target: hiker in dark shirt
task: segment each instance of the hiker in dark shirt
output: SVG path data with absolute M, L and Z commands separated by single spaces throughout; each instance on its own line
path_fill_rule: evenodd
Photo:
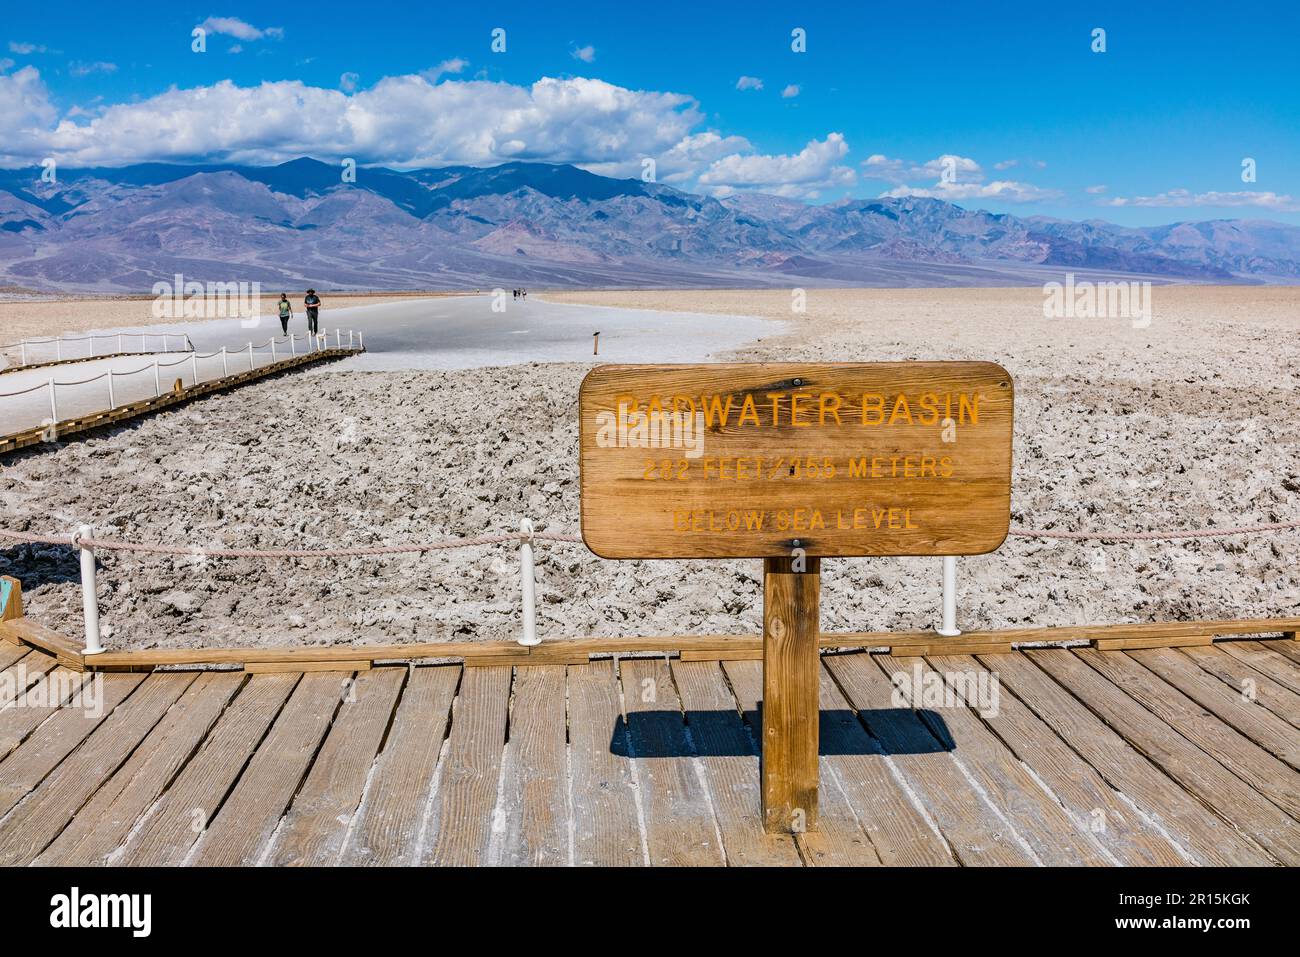
M 314 289 L 308 289 L 304 301 L 304 305 L 306 309 L 309 334 L 314 335 L 318 335 L 318 312 L 321 302 Z
M 287 336 L 289 332 L 289 323 L 292 317 L 292 312 L 291 305 L 287 298 L 287 294 L 282 293 L 281 298 L 278 304 L 279 317 L 282 325 L 283 334 Z

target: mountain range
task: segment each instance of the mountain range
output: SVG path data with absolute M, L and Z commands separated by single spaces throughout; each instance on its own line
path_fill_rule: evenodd
M 570 165 L 513 162 L 491 168 L 455 167 L 409 171 L 357 167 L 354 182 L 345 182 L 340 167 L 305 158 L 270 167 L 156 164 L 58 171 L 55 183 L 42 180 L 41 169 L 0 170 L 0 284 L 50 291 L 145 292 L 158 280 L 255 281 L 274 288 L 387 289 L 595 286 L 958 286 L 1038 284 L 1070 271 L 1089 276 L 1201 282 L 1300 282 L 1300 227 L 1265 221 L 1219 220 L 1130 229 L 1094 219 L 1082 222 L 989 213 L 930 198 L 847 199 L 818 206 L 758 193 L 715 199 L 643 180 L 603 177 Z

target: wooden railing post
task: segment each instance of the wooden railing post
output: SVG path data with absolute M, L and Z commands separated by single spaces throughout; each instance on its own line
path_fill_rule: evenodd
M 764 828 L 769 832 L 797 833 L 816 829 L 818 810 L 819 692 L 819 616 L 820 558 L 766 558 L 764 573 L 764 607 L 761 787 Z

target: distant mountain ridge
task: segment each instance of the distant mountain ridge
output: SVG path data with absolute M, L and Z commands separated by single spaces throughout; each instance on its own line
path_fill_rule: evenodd
M 969 285 L 1038 284 L 1069 271 L 1170 281 L 1300 283 L 1300 228 L 1266 221 L 1220 220 L 1141 228 L 989 213 L 927 198 L 841 200 L 820 207 L 762 194 L 742 194 L 721 200 L 639 180 L 604 177 L 569 165 L 514 162 L 488 168 L 450 167 L 407 172 L 359 167 L 355 183 L 343 182 L 341 167 L 305 158 L 274 166 L 145 164 L 111 169 L 58 170 L 57 183 L 42 183 L 39 169 L 0 170 L 0 283 L 50 290 L 140 292 L 178 272 L 201 281 L 245 280 L 289 288 L 459 288 L 504 285 L 560 286 Z

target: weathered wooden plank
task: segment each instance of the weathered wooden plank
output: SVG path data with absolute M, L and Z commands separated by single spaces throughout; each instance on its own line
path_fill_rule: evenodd
M 150 811 L 138 830 L 134 830 L 122 847 L 111 856 L 111 865 L 151 866 L 180 865 L 216 814 L 300 678 L 295 675 L 264 675 L 245 680 L 238 694 L 216 723 L 200 749 Z
M 250 662 L 244 665 L 244 673 L 253 674 L 332 672 L 350 673 L 370 670 L 371 662 L 367 659 L 355 659 L 351 660 L 321 661 L 284 661 Z
M 194 680 L 195 674 L 174 672 L 149 676 L 134 693 L 104 718 L 76 751 L 61 762 L 8 817 L 0 834 L 0 866 L 28 865 L 53 840 L 100 785 L 112 775 Z
M 1213 648 L 1186 649 L 1182 652 L 1203 669 L 1216 677 L 1240 694 L 1248 696 L 1293 726 L 1300 729 L 1300 694 L 1268 675 L 1218 647 Z
M 868 734 L 822 662 L 819 686 L 821 729 L 821 791 L 818 799 L 823 802 L 820 831 L 799 836 L 801 848 L 809 864 L 832 866 L 868 866 L 879 862 L 893 866 L 954 866 L 957 862 L 936 826 L 908 790 L 881 744 Z M 726 665 L 734 689 L 757 732 L 762 703 L 754 699 L 761 689 L 761 677 L 755 667 Z
M 650 860 L 653 865 L 717 865 L 724 862 L 723 850 L 719 845 L 712 805 L 697 773 L 680 708 L 680 704 L 664 658 L 621 660 L 619 665 L 630 740 L 641 798 Z
M 686 715 L 686 722 L 708 785 L 728 865 L 788 866 L 801 864 L 799 854 L 790 833 L 765 833 L 762 820 L 758 754 L 754 742 L 741 720 L 736 702 L 727 685 L 721 668 L 714 662 L 679 662 L 671 667 Z
M 377 761 L 374 775 L 362 802 L 340 862 L 347 865 L 393 866 L 415 864 L 417 843 L 425 817 L 439 755 L 443 745 L 461 672 L 460 665 L 414 667 L 410 674 L 385 745 Z
M 1259 642 L 1255 641 L 1235 641 L 1221 643 L 1220 647 L 1228 654 L 1250 665 L 1293 691 L 1300 693 L 1300 662 L 1294 661 L 1287 655 L 1283 654 L 1281 649 L 1290 647 L 1286 642 L 1278 641 Z
M 461 866 L 486 863 L 496 803 L 502 754 L 506 738 L 509 698 L 512 676 L 510 668 L 465 669 L 453 713 L 449 743 L 441 764 L 422 864 Z
M 0 678 L 0 711 L 25 698 L 28 690 L 37 683 L 57 665 L 57 659 L 40 651 L 31 650 L 26 646 L 7 646 L 18 650 L 17 658 L 4 668 L 3 674 Z
M 1284 864 L 1300 863 L 1300 826 L 1273 804 L 1174 729 L 1153 717 L 1152 713 L 1084 661 L 1078 652 L 1054 650 L 1025 652 L 1031 661 L 1037 664 L 1184 787 L 1197 796 L 1225 820 L 1256 841 Z M 1090 652 L 1086 654 L 1120 656 L 1124 653 Z
M 0 670 L 7 670 L 21 661 L 32 653 L 32 649 L 28 645 L 5 641 L 0 643 Z
M 37 667 L 47 672 L 34 680 L 16 704 L 0 710 L 0 759 L 6 757 L 49 717 L 58 711 L 60 705 L 76 694 L 87 677 L 81 673 L 54 667 L 56 659 L 42 652 L 31 652 L 40 659 Z
M 1032 854 L 1012 826 L 980 792 L 953 754 L 930 731 L 912 710 L 893 703 L 892 686 L 868 655 L 829 656 L 824 662 L 873 737 L 881 743 L 935 822 L 958 859 L 965 864 L 1036 864 Z
M 237 674 L 205 673 L 196 678 L 120 769 L 101 787 L 36 861 L 41 866 L 86 866 L 103 864 L 198 748 L 244 680 Z M 93 735 L 86 746 L 93 746 L 96 739 Z
M 1202 707 L 1175 687 L 1146 669 L 1128 654 L 1117 655 L 1081 649 L 1077 655 L 1112 684 L 1126 692 L 1130 697 L 1238 777 L 1245 783 L 1293 816 L 1300 817 L 1300 778 L 1293 769 Z M 1300 855 L 1300 824 L 1295 824 L 1295 833 L 1291 836 Z
M 1241 688 L 1235 691 L 1200 667 L 1185 655 L 1172 649 L 1131 652 L 1130 656 L 1199 705 L 1295 770 L 1300 770 L 1300 735 L 1295 727 L 1263 707 L 1254 694 L 1247 695 Z M 1256 682 L 1251 691 L 1259 686 Z
M 989 709 L 990 701 L 955 699 L 955 707 L 927 703 L 923 689 L 913 689 L 912 680 L 931 674 L 941 690 L 946 682 L 923 662 L 906 663 L 882 654 L 867 659 L 876 663 L 935 735 L 979 782 L 986 797 L 997 806 L 1001 814 L 1014 824 L 1015 830 L 1042 863 L 1051 866 L 1109 865 L 1114 863 L 1084 826 L 1070 816 L 1051 793 L 1026 771 L 1017 757 L 985 726 L 973 708 Z M 919 696 L 913 696 L 912 690 L 920 690 Z
M 1111 650 L 1148 649 L 1162 647 L 1170 648 L 1208 646 L 1213 643 L 1213 636 L 1209 634 L 1174 637 L 1098 638 L 1092 641 L 1093 650 Z
M 800 833 L 816 830 L 819 774 L 818 719 L 820 558 L 805 559 L 797 570 L 790 558 L 764 560 L 764 721 L 761 740 L 761 785 L 763 825 L 767 831 Z
M 343 702 L 306 779 L 293 800 L 278 831 L 269 861 L 273 866 L 313 866 L 337 864 L 354 814 L 361 800 L 368 775 L 384 737 L 408 669 L 404 667 L 385 667 L 361 672 L 343 692 Z
M 634 778 L 627 727 L 620 705 L 618 682 L 611 660 L 567 668 L 569 708 L 571 777 L 571 799 L 574 833 L 574 863 L 580 866 L 641 866 L 646 857 L 637 811 Z
M 1122 800 L 1101 776 L 1024 703 L 1000 685 L 996 709 L 984 709 L 979 716 L 1007 747 L 1048 786 L 1079 827 L 1087 830 L 1119 864 L 1142 866 L 1178 866 L 1196 858 L 1179 852 L 1178 847 L 1155 824 Z M 972 656 L 936 657 L 929 660 L 934 669 L 944 673 L 949 684 L 954 684 L 954 672 L 990 671 Z M 1003 659 L 999 657 L 990 659 L 994 666 L 991 678 L 1000 679 L 996 667 Z
M 503 763 L 498 826 L 494 828 L 490 858 L 494 864 L 546 866 L 566 865 L 569 861 L 569 787 L 567 765 L 565 667 L 556 665 L 540 666 L 519 667 L 515 676 L 508 743 Z
M 259 863 L 264 848 L 311 765 L 352 679 L 332 672 L 304 675 L 228 798 L 223 803 L 193 851 L 189 862 L 199 866 L 247 866 Z
M 60 687 L 54 694 L 67 703 L 77 694 L 81 700 L 76 706 L 37 708 L 30 709 L 29 720 L 43 722 L 0 763 L 0 816 L 8 812 L 29 793 L 99 726 L 144 680 L 144 675 L 107 675 L 98 689 L 89 682 L 65 695 Z M 27 723 L 22 718 L 29 709 L 13 707 L 0 713 L 0 718 L 18 717 L 9 727 L 0 728 L 0 737 L 16 737 Z M 60 682 L 74 683 L 63 669 L 56 669 L 28 693 L 28 698 L 40 694 L 43 684 L 48 690 Z
M 1057 682 L 1022 653 L 1008 656 L 992 656 L 980 662 L 999 676 L 1000 683 L 1023 702 L 1108 782 L 1116 791 L 1131 798 L 1149 819 L 1167 832 L 1201 863 L 1211 866 L 1256 866 L 1272 862 L 1264 851 L 1193 798 L 1115 729 L 1101 720 L 1063 684 Z

